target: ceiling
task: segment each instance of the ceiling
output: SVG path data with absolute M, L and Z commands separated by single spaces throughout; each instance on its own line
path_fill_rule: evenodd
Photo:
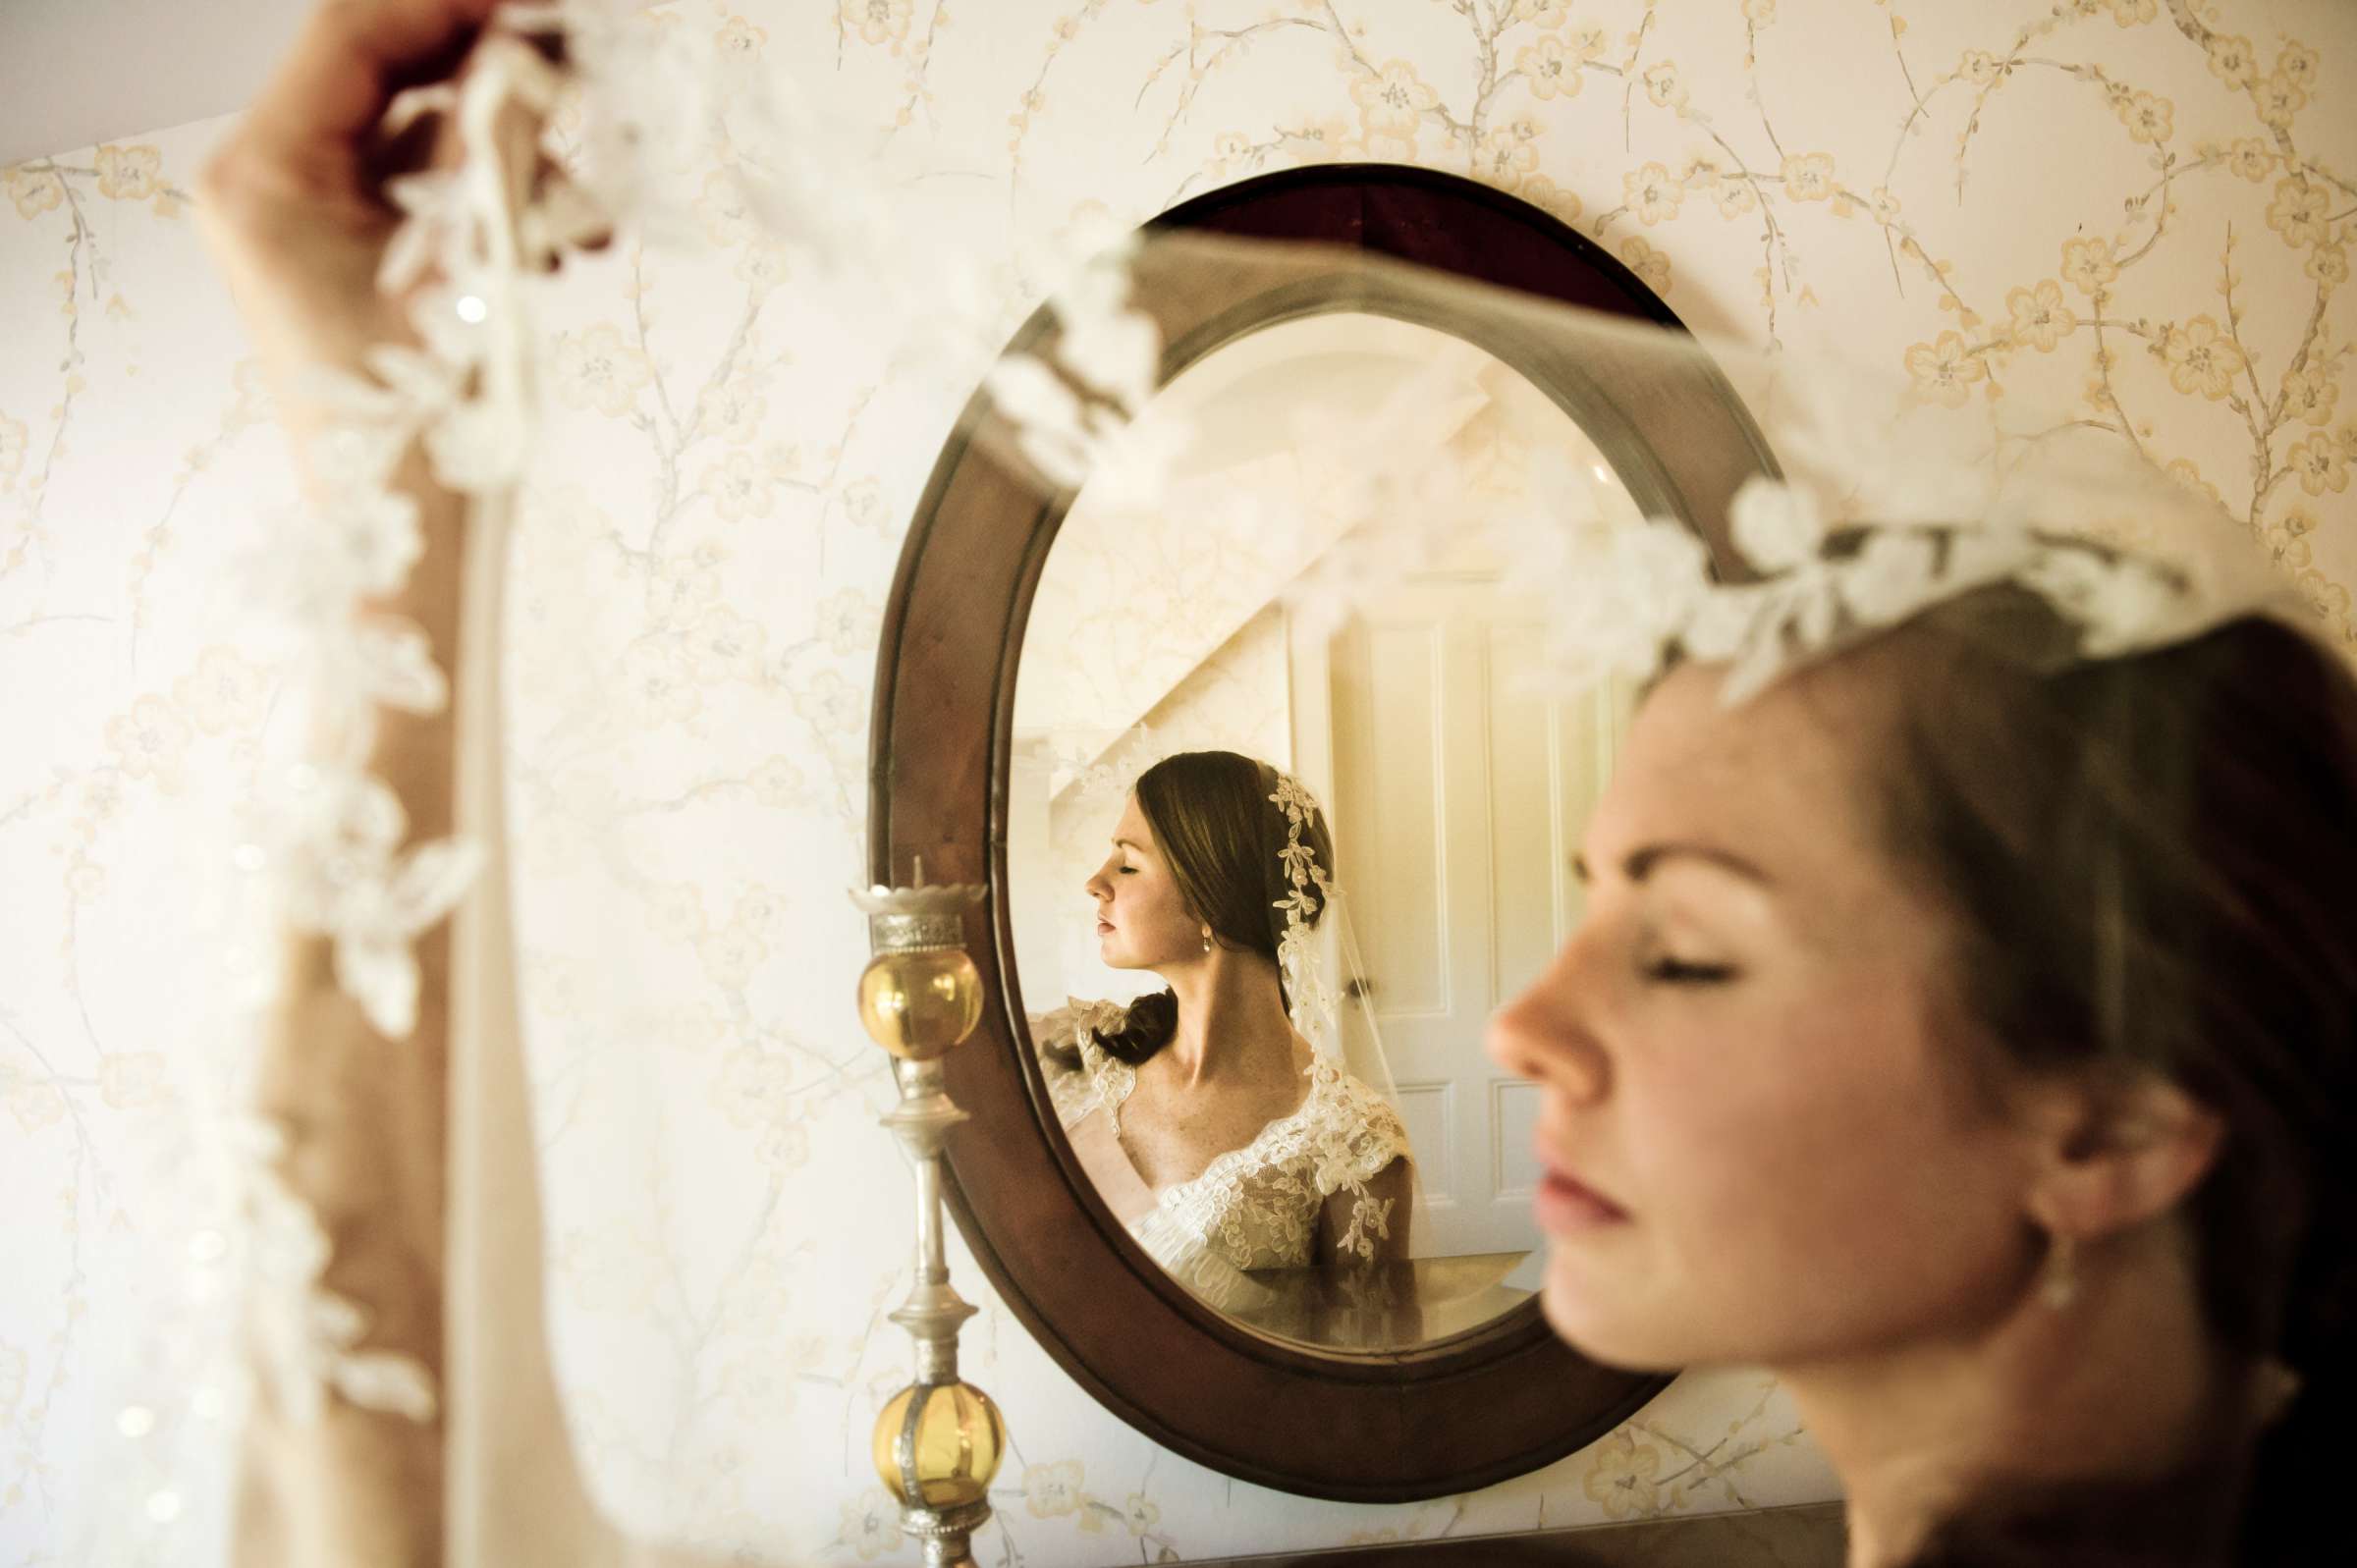
M 159 131 L 235 110 L 250 99 L 315 0 L 0 0 L 0 165 Z

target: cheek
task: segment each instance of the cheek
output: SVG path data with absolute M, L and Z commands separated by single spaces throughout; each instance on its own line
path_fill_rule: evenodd
M 1742 1314 L 1765 1340 L 1743 1353 L 1763 1356 L 1811 1334 L 1869 1339 L 1905 1321 L 1947 1313 L 2007 1274 L 2020 1235 L 2003 1135 L 1963 1105 L 1936 1054 L 1944 1049 L 1913 1010 L 1887 998 L 1829 1000 L 1821 990 L 1808 1005 L 1727 1008 L 1710 1038 L 1664 1043 L 1655 1074 L 1633 1075 L 1626 1087 L 1639 1187 L 1655 1196 L 1667 1261 L 1708 1303 Z
M 1169 878 L 1143 872 L 1124 880 L 1118 895 L 1122 921 L 1137 940 L 1153 944 L 1166 944 L 1193 931 L 1175 884 Z
M 1182 912 L 1182 901 L 1173 881 L 1167 877 L 1155 877 L 1144 889 L 1147 906 L 1158 916 L 1177 919 Z

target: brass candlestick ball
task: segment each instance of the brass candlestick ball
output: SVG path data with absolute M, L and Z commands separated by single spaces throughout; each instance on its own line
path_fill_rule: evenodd
M 925 887 L 919 861 L 911 888 L 855 890 L 851 898 L 869 917 L 873 957 L 858 981 L 859 1013 L 866 1031 L 892 1054 L 901 1103 L 881 1120 L 902 1141 L 916 1174 L 917 1225 L 915 1284 L 891 1319 L 909 1332 L 915 1349 L 915 1379 L 887 1402 L 874 1430 L 872 1451 L 879 1478 L 899 1501 L 904 1531 L 919 1540 L 931 1568 L 971 1568 L 970 1536 L 989 1518 L 988 1487 L 1006 1451 L 1006 1427 L 993 1401 L 958 1376 L 957 1343 L 959 1327 L 976 1311 L 949 1285 L 941 1204 L 942 1150 L 949 1129 L 967 1118 L 946 1093 L 943 1058 L 971 1032 L 980 1017 L 982 978 L 963 946 L 962 913 L 983 895 L 979 886 Z
M 913 1383 L 904 1388 L 885 1404 L 874 1431 L 872 1456 L 885 1487 L 905 1503 L 911 1479 L 921 1506 L 938 1511 L 987 1505 L 987 1488 L 1005 1453 L 1006 1433 L 1003 1419 L 989 1396 L 961 1381 L 943 1384 Z
M 858 987 L 859 1015 L 869 1035 L 894 1055 L 904 1060 L 927 1061 L 944 1055 L 969 1033 L 980 1017 L 981 979 L 969 955 L 960 947 L 903 950 L 878 954 L 862 973 Z

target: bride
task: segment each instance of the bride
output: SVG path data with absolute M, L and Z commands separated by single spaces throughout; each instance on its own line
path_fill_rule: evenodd
M 1141 774 L 1113 834 L 1112 852 L 1084 886 L 1096 904 L 1099 953 L 1110 967 L 1155 971 L 1169 986 L 1128 1005 L 1079 1002 L 1038 1021 L 1044 1062 L 1074 1153 L 1110 1208 L 1152 1257 L 1215 1307 L 1264 1305 L 1268 1291 L 1245 1272 L 1348 1260 L 1372 1264 L 1403 1258 L 1412 1205 L 1410 1149 L 1400 1117 L 1379 1094 L 1318 1052 L 1296 1026 L 1284 956 L 1320 922 L 1331 888 L 1332 843 L 1314 800 L 1270 765 L 1230 751 L 1172 755 Z

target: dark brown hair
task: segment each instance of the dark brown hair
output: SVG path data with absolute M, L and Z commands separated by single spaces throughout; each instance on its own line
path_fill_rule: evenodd
M 2250 1452 L 2207 1454 L 2169 1492 L 2089 1488 L 1950 1520 L 1920 1563 L 2063 1561 L 2037 1546 L 2167 1516 L 2172 1549 L 2139 1561 L 2287 1563 L 2331 1504 L 2330 1462 L 2350 1386 L 2353 1298 L 2357 1298 L 2357 682 L 2341 662 L 2288 625 L 2252 616 L 2161 651 L 2090 662 L 2058 662 L 2077 634 L 2039 599 L 2000 586 L 1953 600 L 1880 641 L 1866 657 L 1898 676 L 1878 793 L 1899 858 L 1925 871 L 1955 912 L 1963 1004 L 1998 1051 L 2020 1069 L 2082 1073 L 2098 1084 L 2158 1071 L 2220 1114 L 2226 1129 L 2218 1160 L 2186 1202 L 2206 1324 L 2225 1353 L 2250 1364 L 2277 1356 L 2302 1378 L 2302 1393 Z M 2186 1489 L 2208 1508 L 2206 1525 L 2185 1516 Z
M 1288 917 L 1279 905 L 1294 892 L 1282 856 L 1289 835 L 1288 815 L 1276 801 L 1279 775 L 1270 765 L 1237 753 L 1214 750 L 1175 753 L 1141 773 L 1134 794 L 1188 909 L 1227 947 L 1259 953 L 1275 963 Z M 1120 1034 L 1099 1038 L 1109 1054 L 1133 1064 L 1149 1058 L 1174 1037 L 1177 1021 L 1177 999 L 1167 990 L 1147 995 L 1132 1005 L 1128 1024 Z M 1300 836 L 1319 869 L 1332 878 L 1335 853 L 1322 811 L 1312 808 Z M 1303 917 L 1313 927 L 1324 915 L 1325 894 L 1312 888 L 1318 907 Z

